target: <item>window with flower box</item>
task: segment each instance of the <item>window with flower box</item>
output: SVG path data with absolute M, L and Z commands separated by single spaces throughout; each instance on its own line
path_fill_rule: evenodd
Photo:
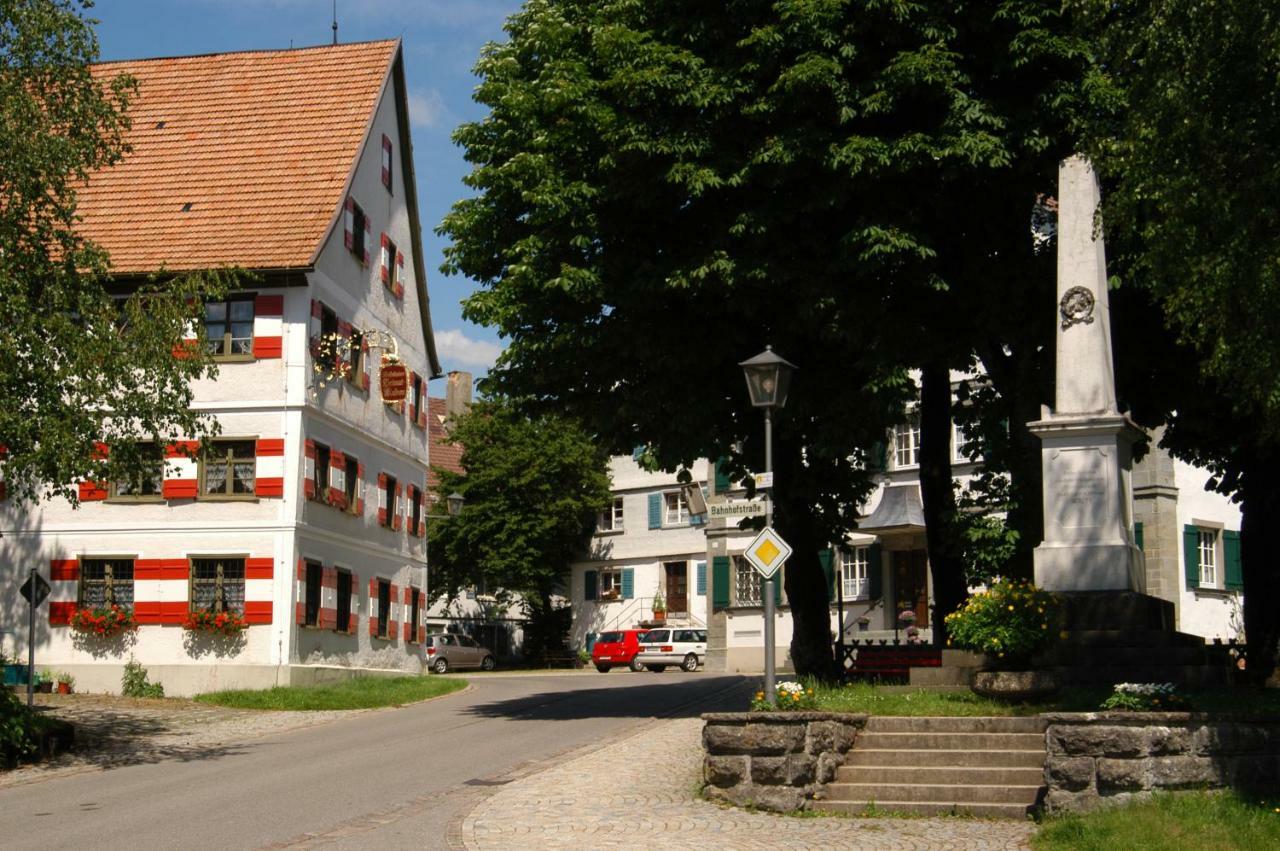
M 245 598 L 245 557 L 195 557 L 190 560 L 190 605 L 192 611 L 232 612 L 243 615 Z
M 134 559 L 130 557 L 97 557 L 80 559 L 78 602 L 80 608 L 98 609 L 114 605 L 132 608 L 134 601 Z

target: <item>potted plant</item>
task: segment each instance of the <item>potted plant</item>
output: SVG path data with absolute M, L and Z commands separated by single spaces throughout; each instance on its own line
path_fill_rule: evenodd
M 904 628 L 912 626 L 916 621 L 916 614 L 914 610 L 908 608 L 904 608 L 899 612 L 898 619 L 900 625 Z
M 1050 671 L 1032 669 L 1031 657 L 1050 643 L 1056 635 L 1059 610 L 1057 598 L 1052 594 L 1038 589 L 1026 580 L 999 579 L 986 590 L 972 595 L 960 609 L 946 616 L 949 645 L 986 654 L 991 665 L 975 674 L 971 688 L 981 695 L 1011 700 L 1027 700 L 1046 697 L 1057 691 L 1060 685 L 1056 676 Z
M 867 614 L 863 614 L 856 619 L 856 623 L 859 631 L 868 631 L 871 618 Z
M 660 590 L 654 597 L 651 607 L 654 621 L 661 622 L 665 621 L 667 608 L 665 600 Z
M 45 694 L 52 693 L 55 679 L 53 672 L 48 669 L 42 669 L 37 676 L 33 684 L 36 691 Z
M 61 671 L 56 676 L 58 694 L 72 694 L 75 679 L 69 672 Z

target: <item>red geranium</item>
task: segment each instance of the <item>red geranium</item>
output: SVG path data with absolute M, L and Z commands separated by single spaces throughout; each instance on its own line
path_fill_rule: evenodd
M 78 608 L 72 614 L 69 622 L 71 627 L 78 632 L 104 637 L 114 636 L 124 631 L 136 629 L 138 624 L 132 610 L 112 603 L 110 606 L 97 608 Z
M 189 612 L 183 624 L 183 629 L 227 636 L 232 636 L 246 629 L 248 625 L 243 616 L 239 613 L 226 611 L 216 612 L 206 609 L 200 609 Z

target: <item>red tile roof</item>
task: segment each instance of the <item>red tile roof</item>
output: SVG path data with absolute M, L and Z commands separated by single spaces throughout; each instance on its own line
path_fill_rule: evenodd
M 431 466 L 457 473 L 466 473 L 461 463 L 462 447 L 449 441 L 449 437 L 444 427 L 446 404 L 444 399 L 428 397 L 428 408 L 429 461 Z M 434 491 L 438 483 L 438 478 L 432 469 L 428 474 L 428 489 Z
M 133 125 L 126 138 L 133 150 L 117 165 L 93 174 L 79 195 L 78 210 L 83 219 L 81 233 L 108 251 L 115 274 L 148 273 L 164 267 L 175 271 L 226 265 L 262 270 L 309 267 L 336 214 L 400 42 L 393 40 L 282 51 L 248 52 L 103 63 L 92 69 L 100 78 L 126 73 L 138 80 L 138 91 L 129 111 Z

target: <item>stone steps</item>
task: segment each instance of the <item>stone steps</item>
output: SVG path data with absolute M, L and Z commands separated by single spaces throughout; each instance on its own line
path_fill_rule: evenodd
M 906 766 L 963 767 L 985 768 L 1034 768 L 1042 771 L 1045 755 L 1043 747 L 1037 750 L 941 750 L 889 749 L 865 749 L 857 747 L 847 754 L 843 768 L 871 766 L 886 770 Z
M 859 814 L 871 810 L 910 812 L 929 815 L 957 813 L 1006 818 L 1024 818 L 1043 797 L 1046 723 L 1040 717 L 917 718 L 909 717 L 871 717 L 846 756 L 833 781 L 824 787 L 812 806 L 825 811 Z

